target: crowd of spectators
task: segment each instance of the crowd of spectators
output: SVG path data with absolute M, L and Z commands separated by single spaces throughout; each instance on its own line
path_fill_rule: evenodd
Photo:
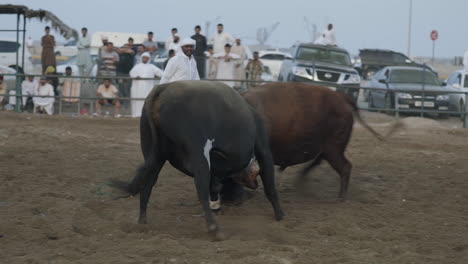
M 177 28 L 172 28 L 170 35 L 164 42 L 164 48 L 167 53 L 167 59 L 162 63 L 158 65 L 154 62 L 157 55 L 163 52 L 157 50 L 162 48 L 151 31 L 147 33 L 147 38 L 141 43 L 136 43 L 132 37 L 128 38 L 128 42 L 121 47 L 117 47 L 105 36 L 101 36 L 102 45 L 98 50 L 97 59 L 94 60 L 97 84 L 96 95 L 99 99 L 95 102 L 96 116 L 99 112 L 100 106 L 107 105 L 112 105 L 115 109 L 116 116 L 120 116 L 119 110 L 122 103 L 127 103 L 117 98 L 133 98 L 132 93 L 142 96 L 146 97 L 147 93 L 135 93 L 130 74 L 138 65 L 150 63 L 160 67 L 161 72 L 165 71 L 169 62 L 180 53 L 183 54 L 182 44 L 183 42 Z M 22 83 L 22 107 L 26 108 L 28 104 L 34 105 L 34 112 L 40 113 L 53 114 L 53 105 L 57 96 L 62 95 L 62 102 L 77 103 L 81 94 L 83 81 L 82 77 L 88 77 L 94 64 L 91 55 L 91 39 L 86 28 L 82 28 L 77 44 L 78 52 L 76 62 L 79 72 L 72 72 L 72 67 L 67 67 L 63 78 L 57 77 L 57 68 L 54 49 L 55 43 L 54 36 L 50 34 L 50 27 L 45 27 L 45 35 L 41 38 L 42 52 L 41 60 L 43 77 L 37 82 L 32 76 L 28 76 Z M 245 80 L 259 80 L 264 67 L 258 59 L 258 53 L 254 53 L 254 60 L 249 60 L 246 67 L 244 67 L 247 57 L 247 51 L 240 38 L 233 38 L 231 34 L 225 32 L 223 24 L 218 24 L 216 32 L 209 40 L 201 33 L 201 26 L 194 26 L 194 34 L 190 37 L 193 41 L 193 48 L 190 52 L 195 61 L 196 73 L 190 73 L 188 78 L 195 79 L 194 74 L 203 79 L 220 79 L 232 87 L 239 90 L 255 85 L 257 83 L 246 83 Z M 0 104 L 6 105 L 7 96 L 1 96 L 7 93 L 6 83 L 0 78 Z M 161 77 L 163 73 L 149 74 L 149 78 Z M 16 104 L 14 96 L 10 96 L 10 104 Z M 35 100 L 39 95 L 44 96 L 39 100 Z M 144 55 L 149 59 L 142 60 Z M 178 70 L 173 67 L 171 71 Z M 136 116 L 133 112 L 131 116 Z M 233 79 L 237 81 L 229 81 Z

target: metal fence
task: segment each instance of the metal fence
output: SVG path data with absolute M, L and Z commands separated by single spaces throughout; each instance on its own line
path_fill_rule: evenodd
M 110 99 L 116 99 L 120 101 L 121 107 L 120 111 L 124 115 L 131 115 L 131 102 L 145 100 L 145 98 L 130 98 L 130 90 L 132 78 L 127 76 L 105 77 L 83 77 L 77 76 L 47 75 L 46 78 L 55 78 L 64 79 L 71 78 L 80 80 L 81 87 L 79 96 L 68 96 L 61 94 L 57 96 L 40 96 L 43 97 L 53 97 L 56 99 L 54 105 L 56 110 L 55 114 L 66 114 L 79 115 L 83 114 L 82 109 L 90 115 L 96 112 L 96 101 L 104 98 L 96 96 L 96 91 L 98 87 L 104 79 L 110 79 L 113 85 L 115 85 L 119 91 L 119 98 L 107 98 Z M 379 108 L 367 106 L 361 101 L 357 102 L 361 110 L 374 111 L 379 111 L 391 114 L 398 118 L 403 114 L 416 114 L 422 117 L 429 115 L 444 115 L 442 116 L 454 115 L 460 117 L 464 128 L 468 128 L 468 104 L 466 103 L 468 98 L 468 92 L 460 91 L 437 91 L 427 90 L 417 91 L 421 94 L 419 107 L 402 108 L 399 102 L 399 93 L 408 93 L 408 90 L 396 90 L 392 89 L 391 94 L 394 104 L 390 107 Z M 426 95 L 441 94 L 456 94 L 464 97 L 464 109 L 457 111 L 435 109 L 426 106 Z M 208 81 L 237 82 L 242 85 L 237 89 L 240 91 L 246 91 L 249 87 L 265 83 L 271 83 L 271 81 L 254 81 L 231 79 L 218 79 L 214 80 L 210 79 L 204 79 Z M 377 91 L 388 92 L 386 88 L 364 87 L 360 87 L 361 94 L 365 91 Z M 15 76 L 19 79 L 23 79 L 27 76 L 41 77 L 44 75 L 2 74 L 6 76 Z M 22 97 L 28 95 L 17 94 L 15 95 L 5 94 L 2 96 L 15 96 L 16 102 L 22 104 Z M 104 105 L 100 114 L 112 111 L 112 106 L 108 105 Z M 151 78 L 141 78 L 138 80 L 155 80 L 156 85 L 160 79 Z M 77 100 L 76 102 L 70 102 L 71 98 Z

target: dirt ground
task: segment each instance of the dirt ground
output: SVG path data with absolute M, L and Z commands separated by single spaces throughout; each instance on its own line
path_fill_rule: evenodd
M 192 178 L 186 176 L 167 165 L 162 172 L 149 204 L 147 225 L 137 224 L 139 198 L 135 197 L 116 200 L 112 199 L 115 191 L 108 186 L 109 179 L 131 179 L 142 158 L 139 148 L 138 121 L 134 119 L 50 117 L 0 112 L 0 263 L 7 263 L 266 263 L 468 263 L 468 130 L 450 128 L 436 121 L 411 117 L 402 121 L 408 126 L 384 142 L 380 142 L 357 124 L 347 154 L 354 165 L 348 202 L 341 203 L 336 201 L 339 186 L 337 174 L 325 163 L 313 171 L 306 181 L 297 185 L 295 174 L 302 166 L 288 168 L 283 174 L 277 173 L 277 182 L 283 209 L 287 215 L 283 221 L 274 221 L 273 212 L 261 189 L 253 192 L 254 196 L 239 207 L 225 207 L 218 219 L 227 237 L 224 241 L 214 242 L 206 230 L 204 218 L 200 217 L 201 209 L 197 201 Z M 365 113 L 365 118 L 380 132 L 386 131 L 392 118 L 377 113 Z

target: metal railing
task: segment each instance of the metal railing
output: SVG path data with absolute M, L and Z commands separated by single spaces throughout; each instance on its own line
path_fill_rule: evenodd
M 450 91 L 452 90 L 443 91 L 439 90 L 435 91 L 431 90 L 411 91 L 410 93 L 416 93 L 421 95 L 420 99 L 416 100 L 421 103 L 419 107 L 401 108 L 401 104 L 399 104 L 399 94 L 404 93 L 409 93 L 409 90 L 403 90 L 369 87 L 360 87 L 360 91 L 381 91 L 387 93 L 392 96 L 392 106 L 380 108 L 367 106 L 363 106 L 362 101 L 358 102 L 359 109 L 370 111 L 381 111 L 392 114 L 398 119 L 402 113 L 411 114 L 418 114 L 422 116 L 429 114 L 455 115 L 460 116 L 464 128 L 468 128 L 468 106 L 467 102 L 468 96 L 468 92 L 460 91 Z M 82 89 L 79 96 L 40 96 L 43 97 L 55 97 L 55 106 L 58 106 L 58 114 L 64 114 L 63 108 L 67 105 L 73 105 L 77 106 L 77 114 L 80 114 L 80 110 L 84 108 L 89 109 L 89 114 L 94 113 L 95 109 L 95 102 L 104 98 L 95 96 L 98 85 L 103 84 L 99 81 L 106 79 L 112 80 L 114 85 L 118 86 L 118 90 L 121 92 L 122 85 L 127 85 L 126 89 L 129 91 L 132 82 L 123 83 L 123 81 L 136 80 L 128 76 L 102 77 L 71 76 L 57 75 L 47 75 L 46 78 L 55 78 L 64 79 L 71 78 L 80 80 Z M 460 111 L 451 111 L 448 109 L 441 110 L 426 106 L 425 102 L 429 102 L 425 96 L 436 96 L 442 94 L 447 95 L 456 94 L 464 97 L 464 105 L 465 109 L 460 109 Z M 130 94 L 122 95 L 122 92 L 118 98 L 105 98 L 108 99 L 117 99 L 121 102 L 123 115 L 130 115 L 130 102 L 145 100 L 145 98 L 129 98 Z M 273 81 L 257 81 L 233 79 L 204 79 L 208 81 L 237 82 L 242 83 L 242 89 L 245 90 L 252 84 L 270 83 Z M 19 78 L 23 78 L 27 76 L 41 77 L 45 75 L 1 74 L 5 76 L 11 75 Z M 155 78 L 141 78 L 138 80 L 155 80 L 157 85 L 159 79 Z M 15 96 L 22 102 L 21 98 L 28 95 L 16 94 Z M 78 102 L 66 102 L 72 99 L 78 100 Z M 9 93 L 2 96 L 12 96 Z

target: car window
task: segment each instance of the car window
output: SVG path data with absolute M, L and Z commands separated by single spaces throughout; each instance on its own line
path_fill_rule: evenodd
M 5 53 L 13 53 L 17 51 L 20 45 L 21 44 L 11 41 L 0 41 L 0 52 Z
M 422 83 L 432 85 L 439 85 L 439 82 L 437 77 L 433 72 L 420 70 L 418 69 L 395 69 L 391 72 L 390 77 L 388 82 L 393 83 Z
M 393 54 L 393 60 L 398 63 L 405 63 L 406 59 L 406 57 L 401 54 Z
M 464 88 L 468 88 L 468 75 L 464 75 L 464 82 L 463 86 Z
M 281 54 L 266 54 L 260 57 L 261 59 L 272 60 L 284 60 L 285 56 Z
M 351 66 L 351 62 L 349 56 L 346 52 L 342 52 L 338 51 L 312 47 L 300 47 L 297 53 L 297 59 L 302 60 L 313 61 L 317 60 L 318 61 L 330 63 L 340 65 Z
M 448 78 L 447 83 L 449 85 L 454 85 L 452 84 L 457 83 L 457 80 L 459 76 L 459 73 L 454 73 Z M 460 84 L 459 80 L 458 83 L 459 84 Z

